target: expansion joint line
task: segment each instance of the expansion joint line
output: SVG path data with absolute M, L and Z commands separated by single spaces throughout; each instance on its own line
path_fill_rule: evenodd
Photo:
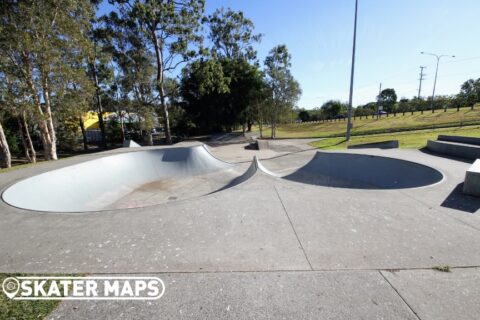
M 389 285 L 397 294 L 402 300 L 410 310 L 415 316 L 418 320 L 422 320 L 421 319 L 417 313 L 412 307 L 400 293 L 387 278 L 382 272 L 380 269 L 379 271 L 378 271 L 383 278 Z
M 309 265 L 311 270 L 313 271 L 314 270 L 310 261 L 307 255 L 303 245 L 294 227 L 290 217 L 277 189 L 275 185 L 274 184 L 274 188 L 278 198 L 283 208 L 285 214 L 293 231 L 298 242 L 301 248 L 305 258 Z

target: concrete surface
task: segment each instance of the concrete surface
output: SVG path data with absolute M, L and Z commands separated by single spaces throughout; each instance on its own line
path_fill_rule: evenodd
M 390 272 L 381 271 L 385 277 L 417 314 L 420 319 L 428 319 L 447 320 L 451 319 L 462 320 L 478 319 L 480 314 L 480 268 L 470 268 L 466 269 L 453 269 L 452 272 L 441 272 L 433 270 L 405 270 Z
M 438 135 L 438 136 L 437 140 L 444 141 L 456 142 L 461 143 L 477 145 L 480 145 L 480 138 L 476 137 L 459 136 L 445 135 Z
M 399 189 L 419 187 L 425 186 L 440 182 L 444 178 L 441 172 L 428 166 L 409 161 L 385 157 L 358 154 L 317 152 L 310 162 L 283 178 L 288 180 L 322 186 L 364 189 Z
M 477 245 L 480 241 L 480 199 L 462 194 L 460 187 L 470 163 L 430 155 L 419 151 L 398 149 L 380 150 L 348 150 L 355 154 L 381 156 L 416 162 L 441 172 L 444 178 L 438 183 L 416 188 L 376 190 L 332 187 L 292 181 L 256 171 L 250 178 L 230 188 L 203 196 L 140 208 L 76 214 L 45 213 L 22 210 L 0 202 L 0 271 L 32 273 L 154 274 L 166 281 L 166 294 L 160 300 L 145 302 L 63 302 L 50 318 L 164 319 L 331 319 L 357 318 L 362 319 L 466 319 L 478 313 L 478 291 L 480 252 Z M 232 144 L 212 148 L 212 153 L 222 160 L 234 163 L 246 172 L 256 154 L 264 168 L 285 177 L 309 163 L 316 154 L 303 140 L 270 141 L 270 150 L 244 150 L 245 144 Z M 18 181 L 41 173 L 126 151 L 120 150 L 106 153 L 76 157 L 0 174 L 1 191 Z M 442 265 L 449 265 L 454 271 L 447 275 L 430 269 Z M 395 279 L 388 273 L 399 270 Z M 442 317 L 441 308 L 450 308 Z M 441 297 L 443 287 L 448 294 Z
M 162 274 L 166 287 L 166 294 L 157 302 L 75 302 L 71 301 L 63 303 L 50 318 L 55 319 L 84 319 L 88 318 L 103 319 L 256 319 L 410 319 L 417 319 L 408 307 L 378 272 L 372 271 L 360 272 L 276 272 L 230 273 Z
M 465 179 L 463 187 L 463 192 L 466 194 L 478 197 L 480 197 L 480 159 L 477 159 L 472 165 L 466 172 Z
M 397 140 L 390 140 L 388 141 L 384 141 L 372 143 L 358 144 L 354 145 L 350 145 L 349 144 L 348 149 L 360 149 L 375 148 L 384 149 L 399 148 L 399 141 Z
M 132 140 L 125 140 L 123 143 L 123 147 L 130 148 L 142 147 L 139 144 Z
M 436 153 L 448 155 L 454 157 L 458 157 L 473 160 L 480 158 L 480 146 L 464 143 L 445 141 L 439 141 L 427 140 L 427 149 L 431 151 Z
M 127 207 L 143 206 L 142 202 L 159 191 L 172 189 L 172 185 L 186 179 L 182 185 L 192 182 L 187 179 L 233 168 L 231 165 L 212 156 L 205 146 L 193 146 L 155 149 L 117 154 L 51 171 L 25 179 L 12 185 L 2 193 L 2 199 L 9 204 L 16 207 L 31 210 L 54 212 L 74 212 L 97 211 L 117 206 L 119 202 L 127 203 Z M 154 204 L 162 202 L 150 199 L 146 204 Z M 164 199 L 166 195 L 161 195 L 159 200 Z M 198 188 L 194 189 L 198 194 Z

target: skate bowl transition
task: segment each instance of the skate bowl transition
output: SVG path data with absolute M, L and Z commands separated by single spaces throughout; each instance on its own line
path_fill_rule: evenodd
M 230 181 L 235 174 L 232 170 L 233 165 L 215 158 L 204 145 L 190 147 L 179 147 L 130 152 L 112 155 L 44 173 L 18 182 L 10 187 L 3 193 L 2 198 L 6 203 L 19 208 L 38 211 L 59 212 L 76 212 L 97 211 L 140 207 L 207 194 L 222 187 Z
M 317 152 L 307 164 L 289 173 L 281 175 L 271 172 L 260 163 L 255 156 L 247 170 L 239 164 L 231 164 L 218 159 L 204 145 L 189 147 L 178 147 L 144 150 L 115 154 L 47 172 L 21 180 L 5 190 L 2 195 L 2 200 L 14 207 L 36 211 L 69 213 L 113 210 L 143 207 L 202 196 L 222 191 L 243 183 L 259 173 L 275 179 L 329 187 L 365 189 L 398 189 L 428 186 L 442 181 L 443 177 L 442 173 L 428 166 L 400 159 L 360 154 L 344 153 Z
M 413 162 L 394 158 L 361 154 L 343 153 L 331 153 L 317 152 L 313 158 L 305 165 L 301 168 L 292 173 L 281 178 L 302 183 L 331 187 L 344 188 L 367 189 L 399 189 L 423 187 L 437 183 L 443 180 L 443 174 L 439 171 L 428 166 Z

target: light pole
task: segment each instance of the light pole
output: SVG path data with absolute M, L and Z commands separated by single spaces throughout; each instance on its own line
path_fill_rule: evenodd
M 444 57 L 450 57 L 455 58 L 455 55 L 440 55 L 432 53 L 422 52 L 420 53 L 424 55 L 429 55 L 434 56 L 437 60 L 435 76 L 431 102 L 432 113 L 434 113 L 434 101 L 436 85 L 438 72 L 439 64 L 441 58 Z
M 355 8 L 354 29 L 353 41 L 352 58 L 351 72 L 350 87 L 349 97 L 348 116 L 346 138 L 347 143 L 350 139 L 350 135 L 352 124 L 351 118 L 352 116 L 352 107 L 353 89 L 354 75 L 355 61 L 356 41 L 357 19 L 358 4 L 358 0 L 355 0 Z

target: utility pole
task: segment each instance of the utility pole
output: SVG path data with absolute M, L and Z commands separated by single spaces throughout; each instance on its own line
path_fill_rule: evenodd
M 423 71 L 426 66 L 420 66 L 421 71 L 420 72 L 419 84 L 418 97 L 420 100 L 421 96 L 421 91 L 422 85 L 422 81 L 425 80 Z
M 356 42 L 357 20 L 358 4 L 358 0 L 355 0 L 355 7 L 354 30 L 353 38 L 352 59 L 351 71 L 350 88 L 349 97 L 348 116 L 348 120 L 347 127 L 346 138 L 347 144 L 350 139 L 351 130 L 352 124 L 352 111 L 353 89 L 354 78 L 355 60 Z
M 379 118 L 379 113 L 380 97 L 382 89 L 382 83 L 380 83 L 379 88 L 379 93 L 377 98 L 376 111 L 376 117 L 378 121 Z

